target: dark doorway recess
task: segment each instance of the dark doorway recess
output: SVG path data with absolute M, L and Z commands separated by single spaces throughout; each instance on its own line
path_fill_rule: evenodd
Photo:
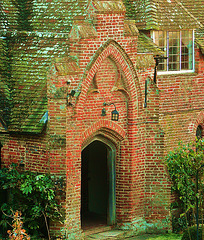
M 94 225 L 94 226 L 107 225 L 108 204 L 109 196 L 109 192 L 108 169 L 108 150 L 107 146 L 103 143 L 96 140 L 88 145 L 82 152 L 82 156 L 81 195 L 81 214 L 82 228 L 87 228 Z

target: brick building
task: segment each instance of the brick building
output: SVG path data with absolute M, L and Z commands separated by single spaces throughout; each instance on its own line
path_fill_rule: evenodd
M 137 0 L 71 0 L 46 1 L 38 0 L 24 0 L 22 4 L 7 0 L 1 5 L 0 12 L 1 21 L 0 54 L 0 138 L 1 167 L 14 162 L 20 164 L 27 170 L 50 173 L 66 177 L 66 188 L 65 197 L 62 203 L 66 211 L 64 225 L 67 230 L 67 239 L 82 239 L 86 226 L 96 221 L 100 224 L 141 232 L 169 229 L 170 184 L 162 160 L 166 153 L 180 141 L 186 142 L 195 139 L 197 129 L 203 135 L 204 119 L 204 26 L 204 6 L 201 0 L 190 1 L 186 0 L 155 0 L 151 1 Z M 119 121 L 111 121 L 111 112 L 116 109 L 119 114 Z M 51 223 L 50 227 L 55 233 L 62 227 L 57 223 Z M 155 66 L 160 61 L 156 71 Z

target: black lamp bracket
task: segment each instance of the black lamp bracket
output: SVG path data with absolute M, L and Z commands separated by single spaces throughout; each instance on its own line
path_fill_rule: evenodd
M 156 85 L 156 81 L 157 69 L 158 64 L 159 66 L 159 61 L 163 59 L 167 59 L 169 57 L 166 57 L 157 55 L 155 56 L 154 57 L 154 58 L 156 62 L 155 63 L 154 76 L 154 80 L 153 80 Z
M 108 103 L 104 102 L 103 105 L 103 106 L 107 106 L 114 105 L 116 111 L 116 107 L 114 103 Z
M 74 99 L 72 98 L 76 98 L 80 95 L 80 91 L 76 89 L 74 89 L 70 91 L 67 95 L 67 105 L 69 106 L 73 106 L 72 100 Z

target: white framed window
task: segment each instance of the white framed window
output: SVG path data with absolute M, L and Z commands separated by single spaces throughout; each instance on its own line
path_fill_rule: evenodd
M 153 34 L 153 39 L 156 44 L 165 52 L 165 56 L 168 58 L 160 60 L 160 64 L 158 66 L 158 73 L 165 73 L 170 74 L 168 73 L 193 72 L 194 70 L 194 31 L 192 30 L 184 30 L 180 31 L 154 31 Z

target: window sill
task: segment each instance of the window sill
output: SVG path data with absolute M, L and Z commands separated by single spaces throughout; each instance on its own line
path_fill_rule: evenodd
M 161 71 L 159 71 L 158 70 L 157 75 L 176 75 L 187 74 L 191 74 L 195 73 L 195 70 L 185 70 L 181 71 L 163 71 L 165 72 Z

